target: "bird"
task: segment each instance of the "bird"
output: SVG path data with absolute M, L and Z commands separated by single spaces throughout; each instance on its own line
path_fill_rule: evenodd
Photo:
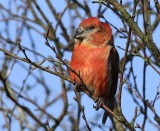
M 73 81 L 77 83 L 82 83 L 82 81 L 93 96 L 95 98 L 102 98 L 104 102 L 104 103 L 109 109 L 113 111 L 116 91 L 117 89 L 118 76 L 119 68 L 118 70 L 119 60 L 119 55 L 114 45 L 114 42 L 111 28 L 109 24 L 107 23 L 102 22 L 96 17 L 90 17 L 86 19 L 85 19 L 80 23 L 73 36 L 74 42 L 74 47 L 70 63 L 70 67 L 73 71 L 69 71 L 70 79 Z M 102 119 L 102 123 L 105 124 L 106 121 L 109 114 L 107 111 L 105 111 Z M 79 74 L 79 78 L 78 76 L 77 74 Z

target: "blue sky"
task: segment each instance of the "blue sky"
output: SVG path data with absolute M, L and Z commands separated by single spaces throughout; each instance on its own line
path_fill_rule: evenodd
M 160 84 L 160 79 L 159 75 L 155 73 L 153 69 L 149 66 L 147 67 L 146 90 L 146 98 L 150 100 L 154 99 L 156 91 L 156 87 Z M 102 110 L 96 112 L 93 108 L 94 102 L 84 94 L 82 98 L 82 103 L 85 107 L 85 113 L 88 121 L 92 121 L 101 124 L 101 119 L 103 112 Z M 125 83 L 123 87 L 122 101 L 122 105 L 123 113 L 130 122 L 134 114 L 135 105 L 131 97 L 128 93 Z M 55 58 L 54 54 L 44 43 L 45 40 L 43 36 L 38 34 L 33 31 L 32 34 L 34 40 L 36 44 L 36 51 L 42 54 L 47 57 L 52 56 Z M 48 73 L 44 73 L 46 83 L 52 90 L 52 97 L 49 99 L 55 98 L 61 93 L 60 82 L 59 78 Z M 27 77 L 27 72 L 21 68 L 20 64 L 16 64 L 10 75 L 9 80 L 18 85 L 21 86 L 23 81 Z M 141 58 L 135 57 L 133 62 L 135 74 L 137 77 L 138 88 L 142 91 L 143 61 Z M 42 106 L 45 98 L 44 91 L 39 85 L 35 85 L 37 86 L 30 92 L 29 97 L 35 99 L 36 97 L 37 102 Z M 114 25 L 119 28 L 123 27 L 121 20 L 110 10 L 108 10 L 105 15 L 105 17 L 108 21 Z M 56 104 L 47 110 L 51 113 L 56 117 L 58 117 L 62 109 L 61 104 L 62 106 L 62 101 L 60 100 L 55 103 Z M 69 102 L 69 107 L 68 111 L 72 113 L 73 111 L 77 110 L 77 104 L 74 100 L 74 92 L 69 92 L 68 96 Z M 55 20 L 49 12 L 47 7 L 44 1 L 40 1 L 39 5 L 42 7 L 50 21 L 53 27 L 56 25 Z M 57 5 L 55 7 L 58 12 L 62 12 L 66 5 L 64 1 L 52 1 L 53 5 Z M 31 47 L 31 43 L 28 36 L 26 35 L 26 31 L 21 38 L 21 44 L 29 48 Z M 160 26 L 154 31 L 153 36 L 154 40 L 157 46 L 160 48 L 159 34 Z M 10 25 L 11 31 L 10 29 L 11 36 L 14 41 L 16 34 L 16 30 L 17 22 L 11 22 Z M 118 35 L 115 39 L 115 46 L 120 46 L 125 49 L 126 40 L 120 39 Z M 93 16 L 96 16 L 96 12 L 98 5 L 96 4 L 92 4 L 92 0 L 89 0 L 89 5 Z M 68 19 L 69 12 L 66 12 L 62 19 L 65 23 L 66 29 L 70 24 L 70 19 Z M 157 130 L 150 124 L 146 124 L 146 131 L 152 130 L 153 131 Z M 33 77 L 29 77 L 27 81 L 31 86 L 36 82 Z M 37 113 L 34 106 L 28 103 L 24 103 L 24 105 L 29 106 L 34 113 Z M 18 124 L 17 122 L 13 122 L 12 130 L 19 130 Z M 70 61 L 71 53 L 67 52 L 63 58 Z M 142 114 L 136 119 L 136 123 L 142 124 Z M 158 110 L 160 106 L 160 102 L 157 102 L 155 107 L 160 116 L 160 110 Z M 62 42 L 65 42 L 60 35 L 61 31 L 59 27 L 57 33 Z M 121 59 L 125 52 L 117 48 Z M 4 25 L 2 23 L 0 26 L 0 32 L 3 34 Z M 28 56 L 34 60 L 34 56 L 31 53 L 27 52 Z M 13 106 L 9 100 L 6 100 L 6 104 L 11 107 Z M 153 113 L 148 109 L 150 118 L 153 119 Z M 139 20 L 139 25 L 143 31 L 142 26 L 143 22 Z M 78 27 L 80 20 L 77 20 L 74 24 Z M 7 5 L 8 0 L 0 2 L 1 3 Z M 39 70 L 38 69 L 33 71 L 34 74 L 38 74 Z M 100 119 L 96 120 L 95 114 L 99 115 Z M 67 117 L 65 117 L 62 123 L 65 122 L 67 123 Z M 3 119 L 0 123 L 0 129 L 4 122 Z M 81 126 L 85 124 L 81 117 Z M 98 128 L 94 128 L 93 131 L 97 131 L 101 129 Z M 0 51 L 0 57 L 5 56 Z M 63 129 L 59 127 L 56 131 L 60 131 Z M 108 120 L 106 125 L 110 125 L 110 121 Z M 24 57 L 22 53 L 19 53 L 19 56 Z M 16 12 L 13 5 L 13 12 L 17 13 Z M 47 66 L 48 64 L 47 62 L 42 66 Z M 129 68 L 131 64 L 127 64 L 127 68 Z M 25 64 L 25 67 L 28 68 L 28 64 Z M 3 118 L 2 114 L 0 112 L 0 117 Z M 115 33 L 115 31 L 112 27 L 113 33 Z M 66 30 L 69 32 L 71 31 L 68 29 Z M 153 21 L 154 17 L 150 20 Z M 45 119 L 41 120 L 45 122 Z M 81 11 L 82 14 L 85 13 Z M 153 5 L 153 2 L 150 3 Z M 36 28 L 39 29 L 39 27 Z

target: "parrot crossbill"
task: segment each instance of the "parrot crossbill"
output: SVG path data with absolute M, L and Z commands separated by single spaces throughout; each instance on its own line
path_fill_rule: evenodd
M 117 88 L 118 76 L 118 72 L 119 56 L 117 51 L 114 46 L 114 44 L 111 27 L 108 23 L 101 22 L 98 18 L 94 17 L 90 17 L 82 21 L 79 25 L 79 26 L 74 35 L 75 43 L 71 60 L 70 65 L 70 67 L 78 73 L 80 74 L 80 77 L 83 81 L 86 86 L 95 98 L 103 98 L 104 102 L 104 104 L 110 108 L 110 110 L 113 110 L 114 106 L 114 99 L 116 92 Z M 82 83 L 81 82 L 79 78 L 76 74 L 70 71 L 70 79 L 78 83 Z M 102 121 L 103 125 L 105 123 L 108 116 L 108 112 L 106 110 L 105 112 Z

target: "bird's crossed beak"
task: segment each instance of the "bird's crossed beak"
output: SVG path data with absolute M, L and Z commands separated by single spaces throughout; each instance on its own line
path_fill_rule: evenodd
M 76 33 L 72 36 L 76 39 L 84 39 L 85 37 L 84 30 L 80 28 L 79 28 L 74 32 Z

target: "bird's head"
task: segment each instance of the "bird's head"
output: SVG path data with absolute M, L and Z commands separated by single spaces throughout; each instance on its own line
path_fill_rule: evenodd
M 78 40 L 78 43 L 87 44 L 85 43 L 97 46 L 103 46 L 109 44 L 113 45 L 112 31 L 110 26 L 109 25 L 109 24 L 104 23 L 100 21 L 99 20 L 99 19 L 95 17 L 91 17 L 89 18 L 84 20 L 80 23 L 78 28 L 75 33 L 74 36 L 75 39 Z

